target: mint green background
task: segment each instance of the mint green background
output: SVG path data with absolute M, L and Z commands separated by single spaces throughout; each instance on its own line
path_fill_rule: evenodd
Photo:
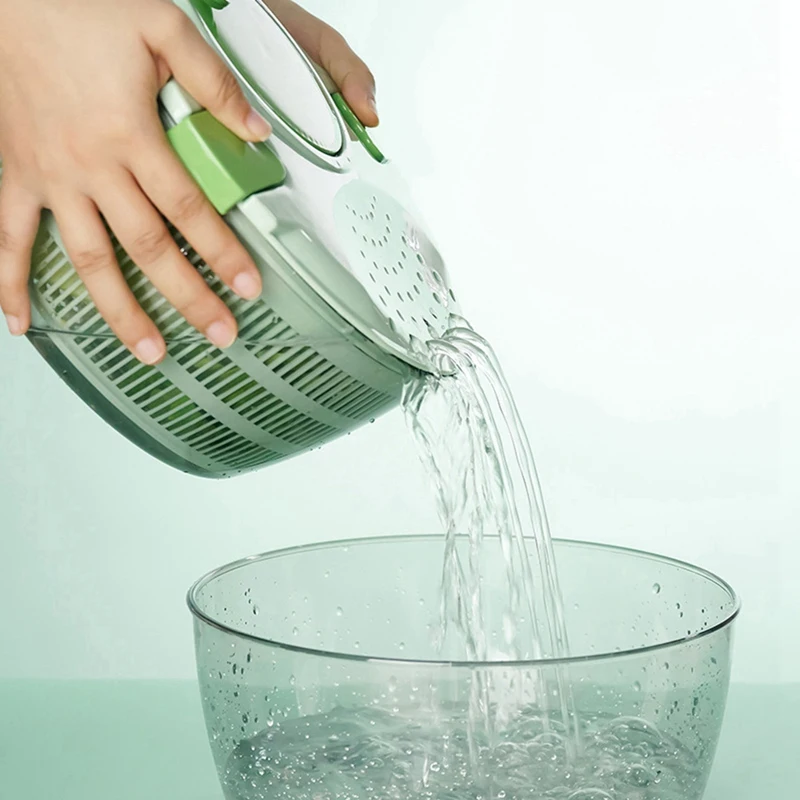
M 777 0 L 679 0 L 537 3 L 498 0 L 490 16 L 477 0 L 309 3 L 342 29 L 377 73 L 383 125 L 378 142 L 406 171 L 450 265 L 463 306 L 497 346 L 531 433 L 556 534 L 655 549 L 715 569 L 738 588 L 745 601 L 736 657 L 736 679 L 760 683 L 797 680 L 800 541 L 800 314 L 799 192 L 800 146 L 800 12 Z M 229 483 L 211 484 L 171 472 L 122 441 L 64 388 L 28 344 L 0 334 L 0 563 L 5 567 L 0 590 L 0 677 L 188 679 L 194 668 L 183 591 L 199 573 L 241 555 L 316 539 L 435 530 L 436 516 L 399 413 L 318 452 Z
M 753 688 L 798 681 L 800 468 L 800 241 L 795 234 L 800 213 L 800 8 L 782 0 L 693 0 L 521 2 L 462 0 L 316 2 L 310 5 L 342 29 L 378 74 L 383 127 L 376 140 L 407 173 L 449 263 L 463 304 L 479 328 L 495 343 L 528 422 L 556 534 L 652 549 L 699 563 L 729 579 L 745 598 L 735 657 L 736 702 L 726 729 L 727 755 L 717 773 L 719 799 L 745 784 L 744 770 L 759 766 L 765 782 L 785 763 L 767 735 L 745 723 L 762 704 L 789 719 L 797 710 L 792 687 Z M 216 485 L 173 473 L 132 448 L 72 396 L 28 345 L 1 334 L 0 339 L 0 608 L 0 757 L 22 753 L 59 757 L 53 742 L 70 743 L 73 763 L 87 765 L 59 782 L 103 781 L 104 753 L 113 749 L 113 730 L 123 739 L 123 762 L 142 784 L 119 782 L 117 797 L 159 797 L 160 764 L 197 758 L 194 798 L 214 797 L 191 686 L 194 652 L 182 594 L 204 570 L 245 554 L 325 538 L 434 530 L 435 513 L 398 413 L 323 450 L 251 476 Z M 52 701 L 41 683 L 9 705 L 18 680 L 155 680 L 120 690 L 77 684 Z M 741 797 L 791 796 L 764 783 Z M 105 721 L 71 711 L 80 707 L 108 714 Z M 40 765 L 30 780 L 53 780 Z M 158 739 L 155 721 L 173 720 Z

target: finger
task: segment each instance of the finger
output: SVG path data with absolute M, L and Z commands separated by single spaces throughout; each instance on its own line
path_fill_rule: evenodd
M 53 212 L 71 261 L 100 313 L 123 344 L 143 363 L 152 365 L 160 362 L 166 355 L 165 343 L 154 323 L 138 304 L 121 271 L 109 237 L 94 203 L 84 195 L 60 199 L 53 203 Z
M 260 273 L 249 254 L 185 170 L 163 137 L 163 131 L 159 130 L 159 139 L 155 147 L 142 148 L 131 164 L 133 175 L 144 192 L 165 217 L 170 220 L 202 258 L 228 286 L 244 299 L 254 299 L 261 293 L 262 285 Z
M 157 289 L 185 319 L 219 348 L 227 348 L 236 340 L 237 324 L 231 312 L 179 250 L 165 223 L 130 173 L 125 172 L 115 176 L 114 181 L 96 192 L 96 202 L 128 255 L 148 277 Z
M 164 16 L 154 19 L 153 30 L 148 37 L 148 43 L 154 54 L 166 63 L 175 79 L 198 103 L 209 111 L 227 128 L 246 141 L 262 141 L 269 137 L 271 130 L 269 125 L 248 103 L 236 79 L 221 59 L 207 43 L 189 18 L 178 7 L 170 7 Z
M 0 187 L 0 305 L 5 315 L 9 331 L 16 336 L 24 334 L 30 326 L 30 304 L 28 286 L 32 250 L 41 216 L 40 203 L 6 174 Z
M 374 77 L 367 66 L 350 47 L 344 37 L 333 28 L 290 0 L 271 0 L 268 4 L 295 40 L 311 59 L 324 68 L 339 88 L 346 100 L 363 124 L 374 128 L 379 122 L 375 99 L 376 90 Z

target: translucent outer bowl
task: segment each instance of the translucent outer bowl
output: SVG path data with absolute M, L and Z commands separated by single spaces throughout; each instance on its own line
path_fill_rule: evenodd
M 678 743 L 694 762 L 692 774 L 670 795 L 668 784 L 626 777 L 631 789 L 623 794 L 564 793 L 579 800 L 699 800 L 703 795 L 719 735 L 729 686 L 732 627 L 740 606 L 735 593 L 724 581 L 701 569 L 660 556 L 602 545 L 568 541 L 555 542 L 572 655 L 567 661 L 469 663 L 441 660 L 432 635 L 438 624 L 443 538 L 437 536 L 372 539 L 295 548 L 235 562 L 204 577 L 189 592 L 189 606 L 193 611 L 198 672 L 210 742 L 223 787 L 229 800 L 394 798 L 398 787 L 372 786 L 366 765 L 350 782 L 345 764 L 339 789 L 322 791 L 317 764 L 276 776 L 275 767 L 286 744 L 280 733 L 337 708 L 365 708 L 391 715 L 408 704 L 437 705 L 438 722 L 446 728 L 448 710 L 467 702 L 479 679 L 493 691 L 510 684 L 528 685 L 533 674 L 554 683 L 557 670 L 567 674 L 574 690 L 578 716 L 644 719 L 622 726 L 645 757 L 654 737 Z M 504 566 L 498 548 L 491 548 L 484 565 L 491 630 L 498 641 L 506 592 Z M 270 744 L 259 754 L 252 742 L 267 732 Z M 441 798 L 456 796 L 420 791 L 411 796 Z M 533 790 L 524 798 L 556 797 Z

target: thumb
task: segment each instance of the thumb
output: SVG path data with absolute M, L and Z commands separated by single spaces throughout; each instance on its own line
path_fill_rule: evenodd
M 191 21 L 179 8 L 173 7 L 168 9 L 169 23 L 165 25 L 162 19 L 157 33 L 149 43 L 152 53 L 163 60 L 178 83 L 202 106 L 206 109 L 227 128 L 245 141 L 263 141 L 271 134 L 271 126 L 249 104 L 235 77 L 215 51 L 211 48 Z
M 368 127 L 378 126 L 379 120 L 375 97 L 376 90 L 374 77 L 364 62 L 354 53 L 345 40 L 339 33 L 331 29 L 330 33 L 322 38 L 318 57 L 320 65 L 325 69 L 339 88 L 345 99 L 363 124 Z
M 375 100 L 375 80 L 370 70 L 350 47 L 344 37 L 333 28 L 290 0 L 270 0 L 268 4 L 290 34 L 313 62 L 321 66 L 330 76 L 350 106 L 364 125 L 368 127 L 376 127 L 379 121 Z

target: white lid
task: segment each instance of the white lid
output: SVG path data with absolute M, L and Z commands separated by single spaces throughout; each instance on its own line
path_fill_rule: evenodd
M 218 41 L 255 93 L 260 96 L 282 121 L 308 142 L 330 155 L 338 155 L 344 144 L 342 128 L 333 110 L 330 99 L 313 67 L 268 8 L 259 0 L 231 0 L 225 8 L 214 12 L 214 20 Z

